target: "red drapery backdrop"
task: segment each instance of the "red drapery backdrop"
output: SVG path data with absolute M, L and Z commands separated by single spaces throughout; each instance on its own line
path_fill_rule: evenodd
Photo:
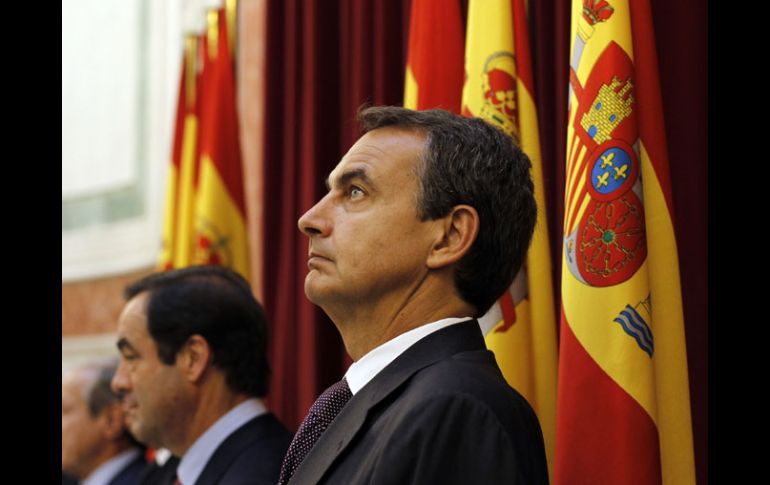
M 304 278 L 307 272 L 307 240 L 297 229 L 296 220 L 325 193 L 324 180 L 359 134 L 355 114 L 360 104 L 402 104 L 404 64 L 409 4 L 383 0 L 362 2 L 353 0 L 330 2 L 319 0 L 268 1 L 265 155 L 264 229 L 264 302 L 272 329 L 270 359 L 273 373 L 269 403 L 279 417 L 291 428 L 296 429 L 314 400 L 326 386 L 339 379 L 350 362 L 336 329 L 323 312 L 307 301 L 304 295 Z
M 402 105 L 411 0 L 268 0 L 264 196 L 264 247 L 263 260 L 264 302 L 271 325 L 270 360 L 273 372 L 269 405 L 290 428 L 295 429 L 320 391 L 341 377 L 350 362 L 336 330 L 325 314 L 305 299 L 303 285 L 306 270 L 307 239 L 297 231 L 296 220 L 325 193 L 324 179 L 359 135 L 355 114 L 361 103 Z M 706 4 L 693 0 L 678 2 L 652 1 L 668 145 L 686 327 L 697 481 L 707 484 L 707 264 L 706 251 L 707 117 Z M 551 247 L 555 303 L 559 307 L 564 184 L 569 34 L 569 0 L 551 0 L 530 2 L 532 47 Z M 468 1 L 461 1 L 465 13 Z

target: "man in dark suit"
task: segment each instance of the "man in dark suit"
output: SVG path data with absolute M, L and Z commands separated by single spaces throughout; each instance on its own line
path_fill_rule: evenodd
M 179 463 L 179 459 L 171 455 L 170 451 L 166 449 L 154 450 L 153 456 L 145 468 L 140 479 L 139 485 L 169 485 L 174 484 L 177 474 L 177 468 Z
M 363 110 L 359 116 L 365 132 L 328 177 L 328 194 L 299 219 L 299 229 L 310 238 L 305 292 L 309 299 L 323 308 L 337 327 L 354 362 L 341 382 L 333 386 L 317 400 L 291 445 L 283 464 L 280 484 L 429 484 L 508 483 L 539 484 L 548 483 L 543 438 L 536 416 L 524 398 L 506 383 L 491 352 L 487 350 L 477 321 L 506 290 L 521 266 L 537 219 L 528 157 L 501 131 L 479 119 L 468 119 L 440 110 L 417 112 L 395 107 L 376 107 Z
M 267 394 L 269 369 L 266 357 L 267 329 L 263 310 L 252 294 L 248 283 L 238 273 L 222 267 L 204 266 L 180 269 L 151 275 L 129 286 L 125 295 L 128 301 L 119 319 L 117 345 L 121 355 L 120 365 L 112 383 L 113 389 L 122 394 L 129 427 L 137 439 L 153 447 L 165 447 L 180 459 L 174 478 L 184 485 L 229 484 L 275 484 L 282 458 L 292 436 L 266 407 L 262 398 Z
M 143 449 L 127 432 L 119 396 L 111 390 L 110 384 L 118 363 L 113 359 L 92 362 L 67 373 L 62 381 L 62 460 L 63 484 L 66 476 L 78 483 L 90 485 L 137 485 L 145 463 Z

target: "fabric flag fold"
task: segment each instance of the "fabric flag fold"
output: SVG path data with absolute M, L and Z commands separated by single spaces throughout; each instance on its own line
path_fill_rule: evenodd
M 188 36 L 185 45 L 184 65 L 179 97 L 172 162 L 168 184 L 166 210 L 160 266 L 165 269 L 183 267 L 195 264 L 223 265 L 232 268 L 248 279 L 250 272 L 240 143 L 235 91 L 233 49 L 234 2 L 228 1 L 227 7 L 207 12 L 207 28 L 202 36 Z
M 499 127 L 515 140 L 532 161 L 532 171 L 538 214 L 533 239 L 524 264 L 509 289 L 480 321 L 485 332 L 487 347 L 492 350 L 508 382 L 524 396 L 536 411 L 543 431 L 550 473 L 552 469 L 554 447 L 557 365 L 556 321 L 554 309 L 551 269 L 537 113 L 534 98 L 531 56 L 525 0 L 470 0 L 468 8 L 467 34 L 465 52 L 465 81 L 462 98 L 462 114 L 480 117 Z
M 459 114 L 463 79 L 463 43 L 464 35 L 459 2 L 440 0 L 413 0 L 411 10 L 406 74 L 404 106 L 410 109 L 421 110 L 439 108 Z
M 647 0 L 620 2 L 600 0 L 573 0 L 572 11 L 567 157 L 563 251 L 561 333 L 557 414 L 555 483 L 691 484 L 695 482 L 686 352 L 666 146 L 650 8 Z
M 187 96 L 188 91 L 187 87 L 190 77 L 187 72 L 190 67 L 191 62 L 188 50 L 189 43 L 185 43 L 185 50 L 183 54 L 175 120 L 174 135 L 172 146 L 172 155 L 167 177 L 164 222 L 162 230 L 162 246 L 158 264 L 159 269 L 167 270 L 174 267 L 173 255 L 176 243 L 176 229 L 178 197 L 179 193 L 178 187 L 182 161 L 182 153 L 185 135 L 185 120 L 191 110 L 193 100 Z

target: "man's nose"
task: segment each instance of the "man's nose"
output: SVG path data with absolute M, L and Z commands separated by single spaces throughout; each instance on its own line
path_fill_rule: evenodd
M 328 194 L 298 219 L 298 227 L 301 232 L 309 237 L 316 236 L 327 237 L 331 231 L 332 224 L 329 217 L 330 195 Z
M 118 367 L 111 381 L 111 387 L 114 392 L 120 394 L 125 392 L 130 389 L 130 385 L 124 368 L 125 366 L 123 362 L 121 362 Z

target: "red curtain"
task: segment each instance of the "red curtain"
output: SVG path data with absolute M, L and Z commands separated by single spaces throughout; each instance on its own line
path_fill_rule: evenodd
M 296 220 L 325 194 L 324 180 L 359 134 L 355 114 L 361 104 L 402 104 L 409 3 L 386 0 L 366 1 L 281 0 L 268 2 L 265 152 L 264 233 L 264 302 L 271 326 L 270 360 L 273 373 L 269 405 L 290 428 L 296 429 L 314 400 L 323 389 L 340 378 L 350 361 L 335 327 L 322 312 L 305 298 L 303 285 L 306 272 L 307 238 L 299 233 Z
M 270 360 L 273 372 L 269 402 L 272 409 L 291 428 L 295 429 L 320 391 L 341 377 L 350 362 L 334 325 L 304 297 L 307 240 L 297 229 L 296 220 L 325 193 L 324 179 L 359 135 L 355 114 L 361 103 L 402 105 L 411 0 L 268 0 L 267 62 L 265 147 L 264 244 L 264 302 L 271 325 Z M 707 117 L 706 4 L 695 0 L 676 2 L 652 0 L 671 172 L 687 338 L 697 478 L 699 484 L 707 484 L 707 266 L 706 249 Z M 569 35 L 569 0 L 530 1 L 535 85 L 541 134 L 547 209 L 551 240 L 555 304 L 559 308 L 564 182 Z M 461 0 L 463 12 L 467 11 L 467 0 Z

